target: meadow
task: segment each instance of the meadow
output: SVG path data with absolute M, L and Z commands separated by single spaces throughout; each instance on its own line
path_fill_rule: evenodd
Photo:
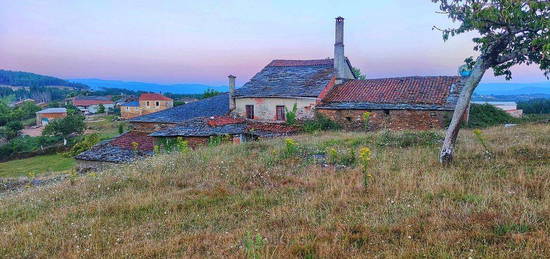
M 0 198 L 0 257 L 222 257 L 273 258 L 412 257 L 508 257 L 525 258 L 550 257 L 550 124 L 525 125 L 510 128 L 496 127 L 480 131 L 463 130 L 460 135 L 455 163 L 446 167 L 437 162 L 441 132 L 386 132 L 366 133 L 327 132 L 296 136 L 292 140 L 276 139 L 238 145 L 228 144 L 212 147 L 204 147 L 190 152 L 165 154 L 127 165 L 119 166 L 103 172 L 92 173 L 50 186 L 27 190 Z

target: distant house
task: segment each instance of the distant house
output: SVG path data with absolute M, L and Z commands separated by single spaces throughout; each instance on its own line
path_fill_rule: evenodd
M 120 105 L 121 111 L 121 117 L 124 119 L 129 119 L 140 116 L 168 109 L 173 107 L 173 100 L 167 97 L 160 94 L 150 93 L 141 94 L 138 101 L 127 102 Z
M 43 110 L 36 112 L 36 125 L 39 126 L 46 126 L 50 121 L 67 117 L 67 112 L 66 108 L 48 108 Z
M 369 129 L 377 129 L 384 128 L 397 130 L 410 129 L 424 130 L 443 127 L 450 114 L 454 109 L 461 87 L 461 77 L 455 76 L 427 76 L 425 77 L 411 77 L 358 80 L 350 80 L 331 89 L 322 98 L 316 108 L 318 112 L 339 123 L 347 129 L 356 130 L 365 128 L 365 121 L 364 116 L 365 112 L 370 112 L 369 121 Z
M 523 110 L 519 109 L 517 109 L 517 103 L 515 102 L 485 102 L 477 101 L 472 103 L 483 104 L 488 104 L 500 109 L 511 115 L 512 117 L 519 118 L 523 116 Z
M 80 110 L 86 114 L 89 113 L 97 113 L 102 104 L 107 112 L 110 109 L 114 109 L 114 103 L 111 98 L 111 96 L 77 96 L 72 99 L 72 104 Z

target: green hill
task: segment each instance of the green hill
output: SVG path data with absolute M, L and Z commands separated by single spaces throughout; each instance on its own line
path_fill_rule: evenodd
M 83 84 L 78 83 L 74 83 L 61 79 L 49 76 L 40 75 L 32 73 L 18 71 L 0 70 L 0 85 L 14 86 L 25 87 L 37 87 L 37 88 L 50 86 L 61 87 L 68 87 L 76 89 L 88 89 L 89 87 Z
M 0 257 L 40 258 L 44 257 L 131 258 L 183 257 L 212 258 L 233 257 L 264 258 L 387 258 L 549 258 L 550 251 L 550 125 L 539 124 L 508 128 L 498 127 L 488 129 L 480 134 L 489 153 L 470 130 L 461 131 L 455 164 L 445 167 L 437 162 L 441 132 L 320 133 L 293 137 L 296 142 L 281 139 L 201 148 L 188 153 L 165 154 L 96 174 L 90 174 L 51 186 L 32 188 L 0 198 Z M 373 153 L 365 171 L 370 175 L 367 187 L 363 183 L 364 172 L 357 162 L 360 147 L 369 147 Z M 328 153 L 327 162 L 336 162 L 339 166 L 316 163 L 323 153 Z

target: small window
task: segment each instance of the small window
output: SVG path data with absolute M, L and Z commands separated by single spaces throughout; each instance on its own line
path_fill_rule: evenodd
M 160 106 L 160 104 L 157 100 L 156 105 L 156 106 Z
M 276 120 L 282 121 L 286 120 L 285 115 L 285 106 L 283 105 L 280 105 L 276 106 Z
M 430 115 L 432 117 L 436 117 L 437 113 L 436 115 L 436 112 L 431 112 Z
M 130 107 L 126 107 L 126 110 L 129 111 L 130 109 Z
M 249 119 L 254 119 L 254 105 L 247 105 L 245 106 L 246 110 L 246 118 Z
M 390 115 L 390 110 L 384 110 L 384 114 L 386 115 Z
M 150 106 L 150 102 L 148 100 L 146 103 L 147 106 Z
M 353 121 L 352 120 L 352 118 L 350 117 L 345 117 L 345 119 L 349 122 Z

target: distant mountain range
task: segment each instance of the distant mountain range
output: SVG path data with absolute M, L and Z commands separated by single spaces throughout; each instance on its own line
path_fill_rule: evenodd
M 550 95 L 550 81 L 545 82 L 533 83 L 484 83 L 479 85 L 475 90 L 475 94 L 480 95 L 522 95 L 543 94 Z
M 0 85 L 18 87 L 38 87 L 36 88 L 45 87 L 66 87 L 76 89 L 88 89 L 88 86 L 75 82 L 70 82 L 59 78 L 26 72 L 19 71 L 15 71 L 3 70 L 0 69 Z
M 131 90 L 136 91 L 143 91 L 167 93 L 182 94 L 203 94 L 206 90 L 211 89 L 221 92 L 228 92 L 228 86 L 212 86 L 201 84 L 188 84 L 184 83 L 178 84 L 162 84 L 138 82 L 121 81 L 113 80 L 91 79 L 69 79 L 69 81 L 77 83 L 85 84 L 89 86 L 94 90 L 99 90 L 103 88 L 114 88 Z

